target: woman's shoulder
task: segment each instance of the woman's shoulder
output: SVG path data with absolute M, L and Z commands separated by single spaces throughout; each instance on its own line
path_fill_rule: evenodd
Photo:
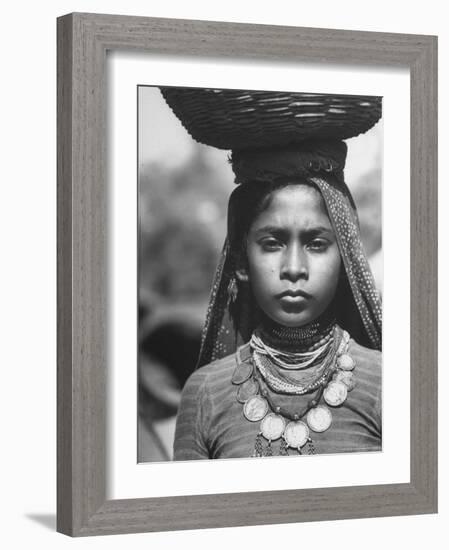
M 192 373 L 186 383 L 186 386 L 218 386 L 228 384 L 232 379 L 233 374 L 239 363 L 241 355 L 241 350 L 246 346 L 243 346 L 235 352 L 198 368 Z
M 365 347 L 357 343 L 355 340 L 351 339 L 349 345 L 348 352 L 349 354 L 355 362 L 356 366 L 358 372 L 362 371 L 366 371 L 373 375 L 380 377 L 382 369 L 382 355 L 381 351 Z

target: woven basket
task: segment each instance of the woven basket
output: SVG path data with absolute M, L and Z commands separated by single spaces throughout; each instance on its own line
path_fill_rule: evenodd
M 196 141 L 222 149 L 233 150 L 261 147 L 283 146 L 303 141 L 307 139 L 347 139 L 368 131 L 380 118 L 382 113 L 381 97 L 365 96 L 333 95 L 261 91 L 224 90 L 191 88 L 161 87 L 161 92 L 166 101 L 188 132 Z

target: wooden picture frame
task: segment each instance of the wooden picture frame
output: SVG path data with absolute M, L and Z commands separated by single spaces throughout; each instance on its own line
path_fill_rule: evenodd
M 322 29 L 75 13 L 58 18 L 58 412 L 58 440 L 57 531 L 74 536 L 206 528 L 431 513 L 437 512 L 437 39 L 433 36 L 380 33 Z M 107 339 L 107 198 L 105 130 L 106 54 L 108 50 L 180 54 L 187 53 L 193 56 L 342 63 L 375 64 L 410 68 L 411 140 L 411 336 L 410 483 L 273 491 L 116 500 L 106 500 L 106 404 L 105 387 L 108 362 Z

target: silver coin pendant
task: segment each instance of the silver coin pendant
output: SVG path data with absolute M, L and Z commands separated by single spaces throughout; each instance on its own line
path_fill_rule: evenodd
M 259 387 L 257 382 L 252 378 L 251 378 L 239 386 L 237 393 L 237 401 L 240 403 L 245 404 L 245 402 L 258 393 Z
M 281 416 L 275 413 L 271 413 L 266 415 L 263 419 L 261 423 L 261 432 L 264 437 L 269 441 L 274 441 L 280 438 L 284 432 L 286 425 L 285 419 Z
M 336 382 L 341 382 L 347 387 L 348 391 L 352 391 L 355 387 L 356 383 L 355 377 L 353 372 L 349 371 L 338 370 L 336 374 L 334 375 L 333 380 Z
M 309 434 L 310 434 L 308 426 L 304 422 L 300 421 L 290 421 L 287 425 L 284 431 L 284 438 L 288 446 L 292 448 L 299 449 L 306 444 L 309 438 Z
M 311 409 L 308 413 L 306 418 L 308 426 L 315 432 L 320 433 L 325 431 L 331 426 L 332 422 L 332 414 L 328 407 L 322 405 L 318 405 L 318 406 Z
M 351 371 L 353 370 L 355 366 L 355 362 L 351 356 L 347 354 L 343 354 L 338 357 L 337 361 L 337 365 L 339 369 L 346 371 Z
M 336 407 L 342 404 L 347 398 L 348 390 L 345 384 L 341 382 L 331 381 L 325 389 L 323 395 L 324 399 L 328 405 Z
M 265 416 L 268 410 L 268 402 L 262 397 L 257 395 L 248 399 L 245 403 L 243 408 L 243 412 L 246 419 L 252 422 L 256 422 L 262 420 Z

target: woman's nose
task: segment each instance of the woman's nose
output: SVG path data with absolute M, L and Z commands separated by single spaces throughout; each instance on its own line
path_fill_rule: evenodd
M 304 279 L 307 280 L 309 276 L 309 270 L 307 254 L 305 252 L 300 246 L 292 246 L 286 248 L 281 271 L 281 279 L 285 278 L 295 282 L 300 279 Z

